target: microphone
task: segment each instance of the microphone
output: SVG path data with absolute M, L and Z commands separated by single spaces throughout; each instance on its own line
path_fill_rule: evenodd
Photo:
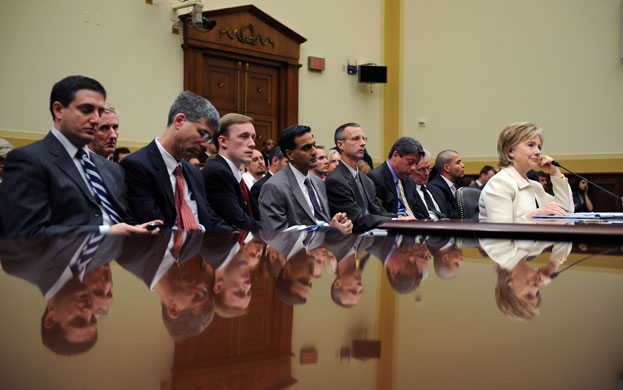
M 603 191 L 609 195 L 619 200 L 623 200 L 623 197 L 617 195 L 594 183 L 588 179 L 571 171 L 556 161 L 554 160 L 550 163 L 553 165 L 563 169 L 582 180 L 584 180 L 588 183 L 597 188 Z

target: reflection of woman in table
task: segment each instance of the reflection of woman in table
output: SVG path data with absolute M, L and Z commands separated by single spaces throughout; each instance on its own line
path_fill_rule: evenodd
M 543 141 L 542 130 L 528 122 L 520 122 L 509 125 L 501 132 L 498 142 L 499 165 L 501 169 L 495 176 L 491 178 L 482 191 L 479 204 L 479 220 L 490 222 L 524 222 L 533 215 L 542 214 L 567 215 L 574 210 L 570 187 L 567 180 L 557 167 L 552 164 L 553 159 L 549 156 L 540 154 Z M 555 196 L 546 193 L 541 183 L 527 179 L 527 173 L 537 167 L 549 173 Z
M 551 283 L 551 276 L 567 258 L 571 250 L 572 243 L 560 243 L 529 241 L 519 241 L 495 239 L 483 239 L 479 242 L 491 259 L 497 263 L 497 281 L 495 289 L 495 296 L 497 305 L 501 312 L 510 318 L 522 320 L 532 319 L 539 311 L 541 301 L 540 286 Z M 549 263 L 539 269 L 535 269 L 528 265 L 527 260 L 541 253 L 552 245 L 552 250 Z

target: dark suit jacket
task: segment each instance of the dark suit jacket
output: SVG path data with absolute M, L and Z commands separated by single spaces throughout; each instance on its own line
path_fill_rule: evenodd
M 349 170 L 343 162 L 340 162 L 334 171 L 329 175 L 325 181 L 331 214 L 332 215 L 338 212 L 345 212 L 353 224 L 353 232 L 363 232 L 372 229 L 381 224 L 397 216 L 386 211 L 377 197 L 374 182 L 364 174 L 360 174 L 362 184 L 368 203 L 369 214 L 365 214 L 364 202 L 356 185 L 355 180 Z
M 398 209 L 398 197 L 395 184 L 390 170 L 386 161 L 382 164 L 367 174 L 374 181 L 377 196 L 386 210 L 393 213 L 397 213 Z M 417 219 L 428 219 L 429 217 L 425 204 L 421 199 L 416 192 L 416 187 L 415 182 L 410 178 L 406 178 L 402 183 L 406 198 L 412 211 Z
M 250 191 L 251 194 L 257 203 L 259 204 L 259 198 L 261 189 L 264 184 L 273 175 L 267 170 L 265 176 L 261 178 L 261 179 L 254 183 Z
M 156 143 L 153 141 L 145 147 L 123 159 L 121 164 L 125 170 L 125 177 L 128 190 L 129 204 L 138 222 L 142 223 L 157 219 L 161 219 L 164 223 L 164 229 L 171 229 L 175 224 L 177 215 L 171 183 L 166 167 Z M 191 198 L 195 200 L 197 205 L 198 222 L 208 230 L 221 230 L 229 228 L 213 211 L 207 201 L 200 171 L 185 161 L 182 161 L 182 171 L 188 185 Z
M 231 170 L 227 162 L 222 156 L 218 155 L 208 163 L 202 172 L 206 193 L 208 200 L 218 215 L 230 225 L 236 229 L 253 231 L 264 227 L 260 222 L 260 212 L 256 201 L 253 196 L 249 196 L 253 213 L 255 220 L 247 214 L 247 207 L 244 202 L 239 184 Z
M 22 148 L 16 149 L 9 154 L 5 162 L 2 185 L 0 187 L 0 210 L 4 230 L 7 235 L 21 235 L 25 236 L 59 234 L 74 234 L 99 232 L 99 227 L 103 222 L 99 201 L 90 191 L 73 161 L 57 138 L 49 132 L 44 139 Z M 115 210 L 124 221 L 130 223 L 135 222 L 128 210 L 123 169 L 116 164 L 90 152 L 90 158 L 97 168 L 105 186 L 111 202 Z
M 468 186 L 471 188 L 475 188 L 481 190 L 484 188 L 484 185 L 479 185 L 478 182 L 475 181 L 472 185 Z
M 38 286 L 43 296 L 57 282 L 75 254 L 90 235 L 75 236 L 18 238 L 0 240 L 0 255 L 2 267 L 7 273 L 26 280 Z M 121 246 L 125 237 L 106 235 L 87 266 L 87 271 L 98 268 L 108 263 L 119 255 Z
M 442 210 L 447 217 L 451 219 L 458 219 L 458 204 L 450 189 L 444 179 L 439 175 L 438 175 L 429 182 L 427 186 L 429 189 L 433 187 L 441 193 L 442 199 L 435 198 L 438 204 L 443 210 Z M 430 192 L 434 195 L 433 191 Z

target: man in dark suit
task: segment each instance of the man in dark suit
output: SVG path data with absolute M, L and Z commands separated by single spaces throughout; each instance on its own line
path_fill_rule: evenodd
M 445 208 L 445 203 L 443 193 L 435 187 L 428 187 L 429 178 L 431 169 L 430 162 L 430 153 L 424 148 L 424 156 L 422 156 L 417 166 L 417 169 L 411 174 L 411 178 L 415 181 L 415 194 L 426 207 L 427 218 L 435 221 L 446 217 L 447 210 Z
M 100 119 L 94 139 L 89 145 L 89 149 L 94 153 L 99 155 L 111 161 L 117 144 L 119 123 L 119 114 L 115 107 L 106 102 Z
M 262 187 L 267 180 L 278 172 L 289 163 L 283 154 L 279 146 L 275 146 L 270 150 L 268 161 L 270 162 L 267 166 L 267 172 L 264 177 L 257 181 L 252 187 L 250 191 L 256 202 L 259 200 L 260 192 Z
M 221 126 L 215 137 L 214 143 L 218 151 L 218 156 L 211 160 L 202 172 L 206 194 L 210 203 L 218 215 L 232 227 L 241 230 L 256 230 L 263 227 L 260 222 L 260 212 L 256 200 L 251 196 L 239 170 L 240 166 L 251 161 L 255 144 L 255 129 L 253 125 L 253 119 L 247 116 L 232 113 L 221 117 Z
M 2 185 L 0 189 L 0 213 L 5 233 L 11 235 L 35 235 L 97 232 L 114 234 L 149 233 L 143 226 L 131 226 L 124 222 L 133 223 L 128 209 L 123 170 L 118 165 L 90 152 L 87 146 L 93 140 L 105 102 L 106 91 L 96 80 L 81 76 L 70 76 L 55 84 L 51 92 L 50 109 L 55 125 L 44 139 L 22 148 L 16 149 L 7 156 Z
M 213 212 L 207 201 L 200 171 L 183 160 L 200 152 L 203 143 L 207 143 L 220 125 L 218 112 L 207 99 L 186 91 L 180 94 L 171 107 L 165 132 L 145 147 L 123 159 L 120 165 L 124 168 L 130 206 L 137 219 L 142 222 L 154 219 L 161 219 L 167 229 L 174 228 L 181 230 L 219 230 L 228 229 L 227 225 Z
M 387 211 L 401 215 L 413 216 L 417 219 L 428 219 L 428 214 L 425 205 L 415 193 L 415 184 L 409 176 L 417 169 L 417 165 L 424 153 L 421 144 L 417 141 L 409 137 L 402 137 L 397 140 L 392 147 L 389 153 L 388 158 L 383 164 L 368 173 L 368 175 L 374 182 L 377 196 L 380 200 L 383 206 Z
M 486 184 L 496 173 L 495 169 L 492 166 L 486 165 L 480 170 L 479 176 L 476 180 L 470 187 L 482 190 Z
M 336 227 L 344 234 L 350 234 L 352 230 L 352 222 L 347 218 L 345 213 L 340 212 L 331 217 L 324 183 L 320 178 L 310 173 L 311 169 L 317 165 L 315 142 L 309 126 L 293 125 L 284 130 L 279 139 L 279 145 L 288 160 L 289 164 L 267 181 L 263 186 L 260 195 L 260 209 L 262 220 L 272 228 L 278 230 L 283 230 L 295 225 L 328 225 Z
M 442 192 L 445 205 L 445 209 L 449 212 L 445 215 L 451 219 L 458 219 L 459 215 L 458 210 L 458 204 L 456 198 L 457 186 L 456 181 L 464 176 L 464 165 L 459 154 L 455 151 L 451 150 L 444 150 L 438 154 L 435 160 L 435 167 L 439 175 L 435 177 L 429 182 L 429 187 L 434 187 Z
M 337 128 L 334 137 L 335 142 L 341 154 L 341 161 L 333 172 L 329 175 L 325 181 L 331 213 L 345 212 L 353 224 L 353 232 L 363 232 L 374 228 L 393 218 L 408 219 L 414 219 L 410 217 L 399 217 L 395 214 L 386 211 L 376 196 L 375 183 L 365 175 L 359 172 L 357 164 L 363 157 L 365 146 L 367 140 L 360 125 L 353 123 L 347 123 Z

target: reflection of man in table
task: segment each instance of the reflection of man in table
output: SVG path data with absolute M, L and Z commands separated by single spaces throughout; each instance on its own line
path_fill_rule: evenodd
M 144 281 L 147 286 L 159 296 L 161 303 L 163 322 L 171 337 L 176 341 L 181 341 L 199 334 L 211 323 L 214 315 L 214 301 L 210 293 L 213 282 L 213 275 L 212 266 L 203 261 L 200 255 L 204 236 L 196 232 L 170 232 L 156 236 L 149 236 L 142 240 L 131 237 L 124 244 L 123 252 L 117 261 L 120 265 Z
M 7 273 L 19 277 L 37 285 L 47 302 L 41 322 L 41 332 L 43 344 L 55 353 L 66 355 L 81 353 L 90 349 L 97 340 L 97 326 L 96 309 L 103 315 L 109 310 L 112 299 L 112 276 L 109 271 L 108 263 L 117 253 L 122 237 L 95 235 L 68 237 L 40 237 L 32 239 L 16 239 L 0 242 L 2 266 Z M 96 286 L 97 275 L 108 269 L 110 299 L 103 304 L 95 306 L 92 291 Z
M 275 286 L 275 293 L 280 300 L 291 305 L 306 303 L 308 295 L 312 287 L 312 282 L 314 271 L 314 251 L 323 246 L 327 233 L 323 231 L 277 232 L 271 231 L 260 231 L 259 234 L 262 240 L 267 243 L 267 268 L 272 277 L 276 275 Z M 342 234 L 336 233 L 340 238 L 344 238 Z
M 456 276 L 463 261 L 463 255 L 462 248 L 457 245 L 457 238 L 441 237 L 430 237 L 426 242 L 433 256 L 435 273 L 442 279 L 452 279 Z

